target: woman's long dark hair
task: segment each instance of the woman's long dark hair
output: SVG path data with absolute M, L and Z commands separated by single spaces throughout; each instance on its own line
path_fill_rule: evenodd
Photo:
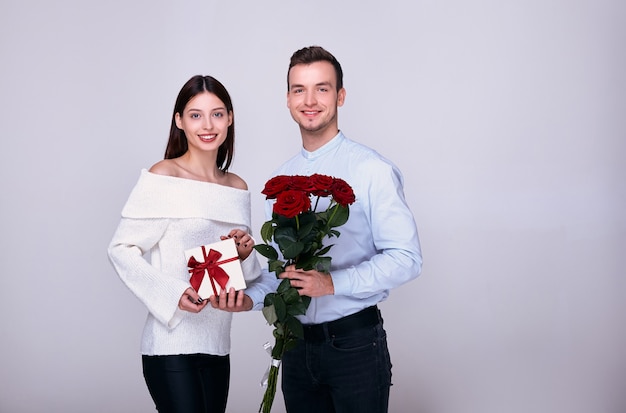
M 235 123 L 232 102 L 229 94 L 225 87 L 217 80 L 210 76 L 206 76 L 196 75 L 187 81 L 178 94 L 173 112 L 169 138 L 164 158 L 171 159 L 179 157 L 188 151 L 188 142 L 183 130 L 179 129 L 176 124 L 176 114 L 182 117 L 184 109 L 188 102 L 197 95 L 204 92 L 210 92 L 217 96 L 225 105 L 228 113 L 232 115 L 232 122 L 227 131 L 227 137 L 223 144 L 219 147 L 216 162 L 218 168 L 223 171 L 227 171 L 232 161 L 234 148 L 235 130 Z

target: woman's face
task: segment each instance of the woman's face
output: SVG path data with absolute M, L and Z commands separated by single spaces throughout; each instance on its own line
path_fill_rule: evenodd
M 188 102 L 182 113 L 176 113 L 175 120 L 178 128 L 183 130 L 188 141 L 189 150 L 213 151 L 217 151 L 223 142 L 226 140 L 228 128 L 232 123 L 232 112 L 229 113 L 224 103 L 215 94 L 208 92 L 204 92 L 197 95 Z

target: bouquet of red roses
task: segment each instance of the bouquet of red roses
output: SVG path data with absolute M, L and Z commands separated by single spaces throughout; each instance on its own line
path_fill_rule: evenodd
M 262 192 L 267 198 L 276 200 L 273 206 L 272 219 L 264 223 L 261 229 L 261 237 L 266 244 L 259 244 L 254 247 L 259 253 L 268 259 L 268 269 L 278 277 L 290 264 L 305 270 L 313 269 L 326 273 L 330 272 L 331 257 L 325 256 L 333 245 L 323 246 L 323 238 L 341 235 L 335 228 L 347 223 L 349 215 L 349 205 L 355 201 L 354 191 L 344 180 L 325 175 L 315 174 L 310 176 L 294 176 L 280 175 L 270 179 Z M 295 316 L 305 314 L 310 302 L 310 297 L 300 295 L 297 289 L 291 286 L 289 279 L 284 279 L 279 285 L 276 292 L 267 294 L 264 301 L 263 315 L 269 324 L 274 326 L 275 343 L 271 351 L 272 361 L 267 380 L 267 386 L 259 411 L 265 413 L 269 413 L 275 396 L 279 366 L 284 352 L 294 347 L 298 338 L 303 338 L 303 326 Z M 320 198 L 330 197 L 330 203 L 326 209 L 320 212 L 316 211 Z M 280 250 L 279 254 L 274 245 Z

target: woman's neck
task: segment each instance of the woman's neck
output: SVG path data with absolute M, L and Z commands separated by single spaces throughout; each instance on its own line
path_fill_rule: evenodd
M 216 166 L 216 153 L 207 153 L 200 156 L 188 151 L 180 157 L 172 160 L 181 171 L 181 175 L 186 178 L 209 182 L 219 183 L 226 174 Z

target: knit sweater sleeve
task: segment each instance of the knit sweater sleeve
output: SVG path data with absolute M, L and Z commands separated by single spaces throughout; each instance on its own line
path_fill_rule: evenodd
M 121 279 L 125 284 L 147 308 L 157 320 L 170 328 L 174 328 L 183 319 L 183 311 L 178 308 L 178 303 L 185 290 L 191 286 L 188 282 L 165 274 L 146 260 L 144 254 L 157 244 L 166 230 L 169 223 L 169 219 L 144 219 L 122 218 L 108 249 L 109 258 Z

